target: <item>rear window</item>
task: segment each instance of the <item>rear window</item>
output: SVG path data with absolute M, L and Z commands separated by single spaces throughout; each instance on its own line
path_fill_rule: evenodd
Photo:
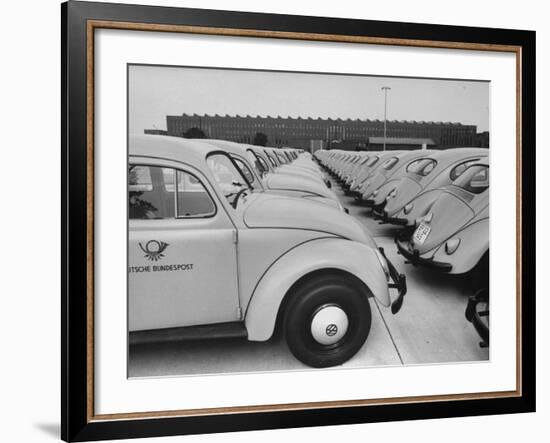
M 379 157 L 377 156 L 372 156 L 374 157 L 370 157 L 368 163 L 367 161 L 367 166 L 370 167 L 374 165 L 379 159 Z
M 478 159 L 474 159 L 459 164 L 452 169 L 450 173 L 450 179 L 453 181 L 457 179 L 459 177 L 473 164 L 478 161 L 480 160 Z
M 412 173 L 425 177 L 433 171 L 437 164 L 435 160 L 427 158 L 416 160 L 407 166 L 406 171 Z
M 485 165 L 475 165 L 468 168 L 453 184 L 474 194 L 480 194 L 489 188 L 489 167 Z
M 398 161 L 398 157 L 393 157 L 387 160 L 382 164 L 382 168 L 383 168 L 386 170 L 391 170 L 395 165 Z

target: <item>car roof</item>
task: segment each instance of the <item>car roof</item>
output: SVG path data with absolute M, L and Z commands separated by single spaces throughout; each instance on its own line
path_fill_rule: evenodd
M 248 148 L 244 145 L 239 143 L 225 140 L 215 139 L 193 139 L 201 143 L 206 143 L 217 147 L 227 151 L 233 154 L 241 155 L 245 154 Z
M 472 162 L 472 166 L 474 165 L 489 166 L 489 157 L 485 157 L 473 163 Z
M 457 160 L 463 157 L 473 156 L 478 155 L 488 155 L 489 151 L 487 148 L 465 147 L 464 148 L 460 147 L 461 148 L 453 148 L 442 150 L 432 150 L 429 157 L 437 160 L 439 159 L 451 161 Z
M 206 166 L 206 158 L 209 153 L 219 151 L 220 148 L 205 142 L 199 142 L 195 140 L 161 135 L 138 134 L 140 135 L 129 135 L 129 156 L 143 156 L 160 158 L 177 161 L 188 164 L 200 170 L 204 170 Z

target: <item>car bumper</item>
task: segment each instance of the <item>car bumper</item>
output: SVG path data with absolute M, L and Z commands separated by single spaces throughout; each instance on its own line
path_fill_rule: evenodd
M 382 223 L 387 223 L 404 226 L 408 224 L 408 220 L 403 218 L 395 217 L 390 217 L 386 211 L 384 210 L 382 205 L 378 206 L 373 206 L 373 217 L 378 220 Z
M 403 304 L 404 297 L 407 291 L 406 278 L 405 274 L 400 274 L 395 267 L 387 257 L 385 253 L 383 248 L 379 247 L 378 249 L 386 261 L 388 267 L 389 273 L 389 277 L 390 281 L 388 285 L 390 289 L 396 289 L 398 294 L 396 299 L 392 302 L 391 306 L 391 310 L 393 314 L 397 314 L 401 308 Z
M 420 265 L 432 268 L 444 272 L 450 272 L 452 269 L 452 265 L 449 263 L 435 261 L 431 258 L 425 258 L 420 256 L 418 250 L 410 251 L 406 245 L 406 242 L 397 238 L 395 241 L 399 253 L 415 266 Z
M 489 329 L 487 325 L 481 318 L 482 315 L 489 315 L 489 311 L 483 312 L 481 313 L 477 311 L 476 307 L 479 302 L 488 302 L 488 293 L 486 289 L 482 289 L 474 295 L 470 297 L 465 311 L 465 315 L 467 320 L 472 323 L 477 332 L 483 341 L 485 345 L 489 345 Z

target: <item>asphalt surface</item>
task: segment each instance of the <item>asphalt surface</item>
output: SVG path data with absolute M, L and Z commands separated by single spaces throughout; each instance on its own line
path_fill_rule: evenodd
M 472 292 L 467 277 L 447 275 L 405 263 L 403 257 L 397 254 L 393 238 L 398 229 L 388 225 L 381 225 L 370 217 L 370 211 L 345 195 L 340 187 L 333 181 L 333 189 L 349 212 L 368 227 L 379 246 L 384 247 L 387 256 L 401 273 L 407 276 L 408 291 L 401 311 L 396 316 L 371 298 L 372 324 L 368 339 L 358 353 L 342 367 L 357 367 L 462 362 L 488 360 L 489 350 L 479 346 L 480 339 L 470 323 L 466 321 L 464 313 L 468 297 Z M 238 339 L 134 346 L 129 351 L 129 377 L 138 377 L 277 371 L 299 370 L 307 368 L 291 354 L 281 334 L 266 342 L 260 343 Z

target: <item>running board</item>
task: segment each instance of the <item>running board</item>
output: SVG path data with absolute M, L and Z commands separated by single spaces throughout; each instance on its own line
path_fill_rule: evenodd
M 247 339 L 247 331 L 243 322 L 228 322 L 226 323 L 212 324 L 206 325 L 170 328 L 150 330 L 136 331 L 129 333 L 129 345 L 153 344 L 174 342 L 193 341 L 227 338 L 232 338 Z

